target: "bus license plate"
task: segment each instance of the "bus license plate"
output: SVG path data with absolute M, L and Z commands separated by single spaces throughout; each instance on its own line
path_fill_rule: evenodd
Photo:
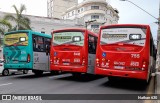
M 63 65 L 69 65 L 69 63 L 63 63 Z
M 115 69 L 124 69 L 124 67 L 122 66 L 114 66 Z

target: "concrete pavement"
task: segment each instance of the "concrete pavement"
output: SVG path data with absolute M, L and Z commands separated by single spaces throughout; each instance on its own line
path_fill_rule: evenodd
M 160 72 L 159 70 L 156 74 L 155 81 L 155 94 L 160 94 Z M 158 103 L 160 103 L 160 100 L 158 100 Z
M 38 77 L 33 74 L 21 75 L 14 75 L 3 77 L 5 76 L 1 76 L 0 81 L 0 90 L 1 94 L 143 94 L 152 93 L 153 89 L 149 87 L 153 87 L 153 81 L 150 82 L 150 85 L 143 85 L 142 81 L 132 80 L 118 80 L 115 82 L 109 82 L 107 77 L 96 76 L 90 75 L 84 75 L 79 78 L 74 78 L 71 74 L 67 73 L 68 74 L 51 75 L 47 73 L 42 76 Z M 81 100 L 75 101 L 77 100 L 69 101 L 64 101 L 60 100 L 58 101 L 54 101 L 56 103 L 92 103 L 120 103 L 152 103 L 148 101 L 144 102 L 143 100 L 100 100 L 99 101 L 95 100 L 96 101 L 90 100 Z M 49 101 L 44 101 L 44 103 L 53 103 L 53 101 Z M 39 103 L 39 101 L 35 101 L 32 103 Z M 25 102 L 29 103 L 29 100 Z M 11 103 L 14 103 L 12 100 Z M 16 103 L 18 102 L 16 100 L 15 103 Z

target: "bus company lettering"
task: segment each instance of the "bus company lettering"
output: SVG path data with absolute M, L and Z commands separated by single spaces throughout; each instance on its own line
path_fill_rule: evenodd
M 80 59 L 79 58 L 75 58 L 74 61 L 75 62 L 80 62 Z
M 139 66 L 139 62 L 131 61 L 130 66 Z
M 62 62 L 70 62 L 70 59 L 62 59 Z
M 102 38 L 108 38 L 106 39 L 115 38 L 121 38 L 122 39 L 127 38 L 127 34 L 104 34 L 103 33 Z
M 38 63 L 39 62 L 39 58 L 38 53 L 34 53 L 34 62 Z
M 80 56 L 80 52 L 74 52 L 75 57 L 76 56 Z
M 21 51 L 21 54 L 26 54 L 26 51 Z
M 35 62 L 39 62 L 39 57 L 35 57 L 34 60 Z
M 140 58 L 140 54 L 131 54 L 131 58 Z
M 122 62 L 114 61 L 114 65 L 125 65 L 125 62 Z

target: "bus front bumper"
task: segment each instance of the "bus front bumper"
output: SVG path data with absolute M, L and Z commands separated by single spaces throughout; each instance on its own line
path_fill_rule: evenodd
M 30 64 L 6 64 L 8 63 L 4 64 L 4 68 L 7 69 L 23 69 L 21 70 L 26 69 L 31 69 L 31 68 Z
M 50 69 L 51 67 L 51 72 L 52 70 L 55 71 L 62 71 L 71 72 L 75 72 L 86 73 L 87 71 L 86 66 L 63 66 L 55 65 L 51 65 Z
M 145 71 L 129 71 L 125 70 L 127 71 L 123 70 L 109 69 L 99 68 L 101 67 L 96 67 L 95 72 L 95 74 L 107 76 L 114 76 L 119 77 L 132 78 L 146 80 L 147 78 L 147 72 Z

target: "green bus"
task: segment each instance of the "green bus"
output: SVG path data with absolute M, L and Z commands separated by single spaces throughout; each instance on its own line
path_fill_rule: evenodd
M 51 34 L 46 34 L 33 31 L 29 30 L 20 30 L 18 31 L 14 31 L 6 33 L 4 37 L 4 50 L 3 52 L 5 64 L 4 62 L 4 68 L 8 73 L 9 74 L 9 70 L 16 70 L 23 71 L 25 75 L 29 69 L 30 70 L 37 75 L 39 75 L 43 74 L 44 71 L 50 71 L 49 64 L 50 59 L 49 55 L 50 47 Z

